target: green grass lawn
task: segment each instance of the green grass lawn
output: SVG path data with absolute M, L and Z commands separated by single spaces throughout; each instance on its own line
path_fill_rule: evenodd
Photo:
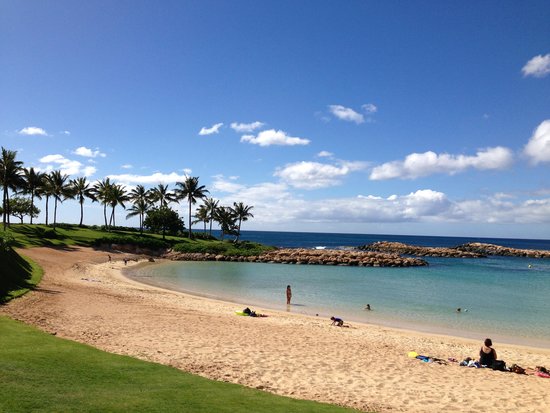
M 327 412 L 335 413 L 356 411 L 331 405 L 287 398 L 233 384 L 212 381 L 165 366 L 107 353 L 88 346 L 55 337 L 5 317 L 0 317 L 0 412 L 187 412 L 198 413 L 229 412 L 233 413 L 268 412 Z

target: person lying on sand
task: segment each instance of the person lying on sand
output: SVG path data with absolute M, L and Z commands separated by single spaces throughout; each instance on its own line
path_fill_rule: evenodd
M 343 319 L 336 317 L 332 316 L 331 318 L 332 322 L 331 325 L 334 325 L 340 327 L 350 327 L 349 325 L 345 325 Z
M 256 312 L 247 307 L 243 311 L 244 314 L 249 316 L 252 317 L 267 317 L 267 315 L 263 314 L 256 313 Z

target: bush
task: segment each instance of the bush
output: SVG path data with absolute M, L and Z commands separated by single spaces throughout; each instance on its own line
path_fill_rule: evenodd
M 173 251 L 184 253 L 204 253 L 219 254 L 229 256 L 248 256 L 259 255 L 274 248 L 263 246 L 263 245 L 247 241 L 235 243 L 228 241 L 200 242 L 191 242 L 187 242 L 179 243 L 173 246 Z
M 129 245 L 133 245 L 154 250 L 167 249 L 170 245 L 170 244 L 162 240 L 154 238 L 149 238 L 139 237 L 131 235 L 120 235 L 118 236 L 108 236 L 96 239 L 94 242 L 94 245 L 114 244 Z
M 229 246 L 219 242 L 215 243 L 202 243 L 198 242 L 196 243 L 179 243 L 173 246 L 173 250 L 177 252 L 186 253 L 199 253 L 224 254 L 228 250 Z
M 1 232 L 0 233 L 0 250 L 6 252 L 11 250 L 15 242 L 15 240 L 11 233 L 7 231 L 3 231 Z

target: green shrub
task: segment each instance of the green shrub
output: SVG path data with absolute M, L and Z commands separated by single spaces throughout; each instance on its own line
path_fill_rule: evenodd
M 147 248 L 155 250 L 164 249 L 168 248 L 170 244 L 162 240 L 154 238 L 148 238 L 130 235 L 113 235 L 99 238 L 94 241 L 94 245 L 113 244 L 135 245 L 143 248 Z

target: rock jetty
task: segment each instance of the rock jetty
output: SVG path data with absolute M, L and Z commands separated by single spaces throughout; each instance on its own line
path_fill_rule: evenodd
M 550 250 L 538 250 L 520 249 L 505 247 L 493 244 L 479 243 L 467 243 L 456 247 L 456 249 L 460 251 L 476 253 L 488 255 L 503 256 L 525 257 L 534 258 L 550 258 Z
M 454 248 L 434 247 L 427 247 L 407 245 L 407 244 L 396 242 L 381 241 L 358 247 L 360 250 L 367 251 L 383 252 L 407 255 L 430 257 L 466 258 L 480 258 L 487 257 L 485 253 L 478 251 L 459 250 Z
M 422 266 L 429 265 L 426 261 L 418 258 L 402 257 L 398 254 L 382 252 L 359 251 L 355 250 L 317 250 L 297 248 L 295 249 L 284 248 L 271 251 L 255 256 L 228 256 L 212 254 L 194 253 L 181 253 L 170 251 L 163 256 L 172 260 L 201 261 L 224 261 L 269 263 L 317 265 L 360 266 L 367 267 L 399 267 Z

